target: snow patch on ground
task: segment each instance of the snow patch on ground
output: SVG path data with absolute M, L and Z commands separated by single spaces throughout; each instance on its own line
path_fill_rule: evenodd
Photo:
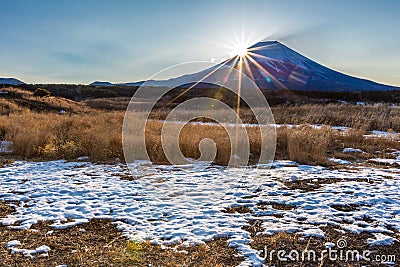
M 374 130 L 369 132 L 371 133 L 363 136 L 366 138 L 383 138 L 393 140 L 399 139 L 400 138 L 400 134 L 396 132 L 390 132 Z
M 395 164 L 400 165 L 400 156 L 395 159 L 391 159 L 377 158 L 370 159 L 369 161 L 372 162 L 380 164 L 390 165 L 394 165 Z
M 342 153 L 364 153 L 364 151 L 360 149 L 352 148 L 344 148 L 342 151 Z
M 369 238 L 368 240 L 367 238 L 367 243 L 371 246 L 391 245 L 394 244 L 395 240 L 396 242 L 400 242 L 398 240 L 390 236 L 385 235 L 380 233 L 373 233 L 375 239 Z
M 13 241 L 8 242 L 7 247 L 10 251 L 11 255 L 16 254 L 21 254 L 25 256 L 25 257 L 34 258 L 34 255 L 39 254 L 40 257 L 48 257 L 48 252 L 51 250 L 49 246 L 43 245 L 34 249 L 29 249 L 15 248 L 21 245 L 21 242 L 17 240 L 13 240 Z
M 331 170 L 318 166 L 299 165 L 290 161 L 278 161 L 266 167 L 240 169 L 212 166 L 205 169 L 193 165 L 177 166 L 152 165 L 141 162 L 135 163 L 138 174 L 142 174 L 141 179 L 125 180 L 119 178 L 127 175 L 128 171 L 124 165 L 113 165 L 93 164 L 86 162 L 69 162 L 61 160 L 46 162 L 31 162 L 17 161 L 0 169 L 0 200 L 19 201 L 16 212 L 0 220 L 1 224 L 20 229 L 28 229 L 34 224 L 42 220 L 51 221 L 53 228 L 60 229 L 73 226 L 94 218 L 112 219 L 120 230 L 128 237 L 139 241 L 149 239 L 153 243 L 166 245 L 181 242 L 185 245 L 200 244 L 219 236 L 230 236 L 229 245 L 236 246 L 246 259 L 242 266 L 261 265 L 263 260 L 258 256 L 259 252 L 251 249 L 248 244 L 251 239 L 249 233 L 241 228 L 253 219 L 262 220 L 266 235 L 282 231 L 320 237 L 325 235 L 320 226 L 332 225 L 336 227 L 359 233 L 364 231 L 372 233 L 391 234 L 386 224 L 400 231 L 400 169 L 393 167 L 389 169 L 351 166 L 345 170 Z M 320 187 L 307 191 L 287 187 L 303 180 L 320 183 Z M 252 213 L 227 213 L 221 212 L 230 206 L 247 206 Z M 288 210 L 275 209 L 270 205 L 260 206 L 259 203 L 275 203 L 296 207 Z M 351 205 L 357 208 L 346 212 L 334 209 L 333 205 Z M 363 217 L 371 218 L 372 223 L 364 222 Z M 324 183 L 335 178 L 335 183 Z
M 329 158 L 328 160 L 335 163 L 342 164 L 352 164 L 352 162 L 346 160 L 334 158 Z
M 8 249 L 12 247 L 16 247 L 21 245 L 21 242 L 17 240 L 11 240 L 13 241 L 9 241 L 6 246 Z

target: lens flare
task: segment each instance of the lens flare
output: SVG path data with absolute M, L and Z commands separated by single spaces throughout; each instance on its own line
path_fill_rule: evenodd
M 247 46 L 243 44 L 238 44 L 233 47 L 232 48 L 232 52 L 231 50 L 230 56 L 232 57 L 236 56 L 243 57 L 247 55 Z

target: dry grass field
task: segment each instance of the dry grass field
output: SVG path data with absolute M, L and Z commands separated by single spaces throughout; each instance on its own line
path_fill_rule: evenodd
M 52 159 L 72 159 L 83 155 L 91 157 L 94 160 L 103 160 L 114 159 L 118 157 L 122 157 L 121 132 L 123 113 L 94 113 L 75 115 L 60 115 L 52 113 L 48 114 L 36 113 L 13 114 L 0 117 L 0 131 L 2 139 L 12 141 L 14 154 L 26 158 L 33 158 L 45 160 Z
M 1 115 L 17 114 L 21 114 L 31 112 L 47 113 L 49 112 L 56 113 L 62 110 L 71 113 L 79 113 L 89 111 L 85 104 L 68 99 L 60 97 L 55 97 L 51 96 L 45 97 L 41 97 L 35 96 L 33 92 L 16 88 L 10 88 L 5 88 L 1 90 L 0 99 L 0 109 Z
M 85 113 L 60 115 L 56 113 L 47 113 L 27 112 L 11 114 L 7 116 L 0 116 L 0 139 L 13 142 L 13 155 L 28 159 L 48 160 L 53 159 L 74 159 L 81 156 L 88 156 L 93 161 L 112 161 L 118 158 L 123 160 L 121 131 L 124 113 L 120 111 L 110 112 L 91 111 Z M 399 141 L 390 139 L 377 137 L 365 138 L 366 128 L 357 128 L 344 132 L 332 130 L 329 126 L 317 128 L 305 124 L 294 127 L 277 127 L 276 132 L 277 140 L 276 155 L 277 159 L 288 159 L 305 164 L 329 164 L 327 157 L 334 157 L 353 160 L 357 157 L 362 160 L 375 157 L 390 157 L 386 152 L 391 149 L 400 149 Z M 192 158 L 197 158 L 201 155 L 198 146 L 201 140 L 205 138 L 212 138 L 217 145 L 218 151 L 215 163 L 225 165 L 229 162 L 231 147 L 227 133 L 223 127 L 217 125 L 188 124 L 182 130 L 180 136 L 180 149 L 185 156 Z M 161 147 L 161 131 L 163 123 L 157 120 L 148 120 L 146 130 L 146 145 L 151 160 L 158 163 L 168 163 Z M 257 162 L 260 153 L 261 141 L 260 131 L 258 127 L 246 127 L 249 136 L 251 152 L 250 163 Z M 358 155 L 340 153 L 344 147 L 361 148 L 365 153 Z M 310 122 L 313 122 L 313 117 L 317 117 L 319 107 L 307 106 L 310 111 Z M 351 119 L 360 123 L 364 121 L 361 115 L 357 115 Z M 336 117 L 345 116 L 339 108 Z M 304 122 L 308 120 L 308 116 L 299 121 Z M 281 110 L 278 116 L 284 117 Z M 292 112 L 290 107 L 288 113 Z M 370 112 L 368 107 L 366 113 Z M 294 118 L 289 122 L 294 122 Z M 396 123 L 393 127 L 397 127 Z
M 399 149 L 400 145 L 397 140 L 377 137 L 365 138 L 367 131 L 373 129 L 391 131 L 399 129 L 400 108 L 395 107 L 383 106 L 362 106 L 334 104 L 324 105 L 311 105 L 276 107 L 272 109 L 276 122 L 282 124 L 299 124 L 291 127 L 281 126 L 276 128 L 277 139 L 276 158 L 281 159 L 288 159 L 305 164 L 313 164 L 330 165 L 326 158 L 331 157 L 354 160 L 358 159 L 363 160 L 379 156 L 385 158 L 390 156 L 386 152 L 391 149 Z M 59 102 L 70 105 L 75 112 L 71 112 L 61 115 L 56 112 L 34 112 L 15 107 L 14 112 L 5 116 L 0 116 L 0 139 L 13 142 L 13 155 L 28 159 L 48 160 L 53 159 L 74 159 L 81 156 L 87 156 L 93 161 L 113 161 L 117 158 L 123 160 L 122 141 L 121 131 L 124 115 L 124 111 L 101 111 L 88 108 L 79 103 L 70 103 L 70 100 L 58 99 Z M 197 158 L 201 155 L 198 146 L 201 140 L 205 138 L 212 138 L 217 145 L 218 150 L 215 163 L 224 165 L 228 163 L 232 149 L 229 138 L 225 129 L 219 125 L 201 124 L 187 124 L 180 133 L 180 149 L 185 156 L 192 158 Z M 158 163 L 168 163 L 161 146 L 161 130 L 163 126 L 161 119 L 165 118 L 166 110 L 157 110 L 150 115 L 152 119 L 147 122 L 146 133 L 146 144 L 150 159 Z M 259 156 L 261 143 L 260 129 L 256 127 L 247 127 L 250 143 L 251 152 L 250 163 L 256 163 Z M 344 147 L 361 148 L 365 153 L 357 155 L 340 153 Z M 337 125 L 351 127 L 347 132 L 335 131 L 329 125 Z M 254 122 L 248 110 L 243 110 L 244 122 Z M 327 126 L 317 128 L 310 125 L 316 123 L 323 124 Z

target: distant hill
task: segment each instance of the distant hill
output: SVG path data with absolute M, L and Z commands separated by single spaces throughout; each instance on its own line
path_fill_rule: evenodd
M 56 97 L 52 96 L 48 97 L 35 97 L 32 91 L 25 90 L 18 88 L 10 87 L 6 87 L 3 89 L 1 89 L 0 100 L 0 115 L 4 115 L 12 113 L 17 113 L 29 111 L 44 112 L 52 112 L 57 113 L 63 110 L 68 113 L 79 113 L 84 111 L 88 109 L 85 104 L 61 97 Z
M 0 78 L 0 85 L 18 85 L 25 84 L 25 83 L 17 79 L 13 78 Z
M 97 81 L 94 82 L 88 85 L 92 86 L 115 86 L 115 85 L 109 82 Z

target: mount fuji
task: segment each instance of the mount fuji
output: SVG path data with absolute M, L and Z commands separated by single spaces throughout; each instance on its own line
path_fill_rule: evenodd
M 248 62 L 249 67 L 254 78 L 255 83 L 261 88 L 268 89 L 282 89 L 282 86 L 292 90 L 345 92 L 366 91 L 384 91 L 400 89 L 399 87 L 390 86 L 381 84 L 368 80 L 350 76 L 331 69 L 311 60 L 297 52 L 277 41 L 267 41 L 265 42 L 260 42 L 248 48 L 252 56 L 253 60 Z M 274 77 L 279 82 L 271 82 Z M 243 70 L 247 75 L 249 71 L 244 68 Z
M 350 76 L 331 69 L 311 60 L 281 43 L 277 41 L 262 41 L 248 48 L 246 58 L 252 57 L 246 60 L 246 67 L 242 67 L 242 72 L 251 78 L 257 85 L 260 89 L 270 89 L 274 90 L 285 89 L 307 91 L 334 92 L 384 91 L 396 90 L 400 90 L 400 87 L 391 86 L 378 83 L 368 80 Z M 168 86 L 172 84 L 190 84 L 186 81 L 197 81 L 209 73 L 214 69 L 221 68 L 225 65 L 237 68 L 240 63 L 237 56 L 229 59 L 211 68 L 195 73 L 185 75 L 167 80 L 152 80 L 146 81 L 146 86 Z M 135 86 L 140 86 L 145 82 L 132 82 L 118 85 Z

